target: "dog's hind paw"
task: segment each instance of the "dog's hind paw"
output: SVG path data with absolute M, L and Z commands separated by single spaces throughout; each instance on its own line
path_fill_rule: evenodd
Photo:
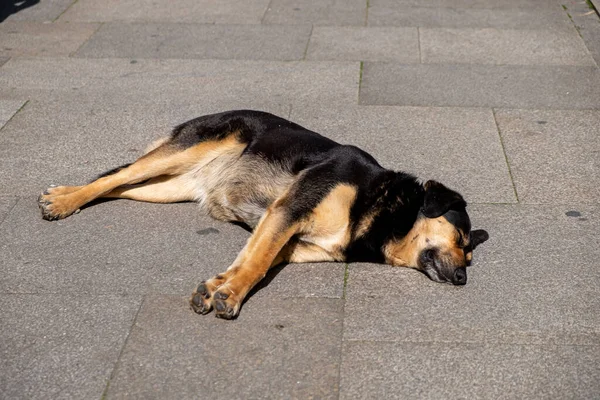
M 63 219 L 74 213 L 78 213 L 79 209 L 76 202 L 71 198 L 70 194 L 74 192 L 74 187 L 57 187 L 55 188 L 50 188 L 44 191 L 38 198 L 38 205 L 42 214 L 42 218 L 49 221 Z

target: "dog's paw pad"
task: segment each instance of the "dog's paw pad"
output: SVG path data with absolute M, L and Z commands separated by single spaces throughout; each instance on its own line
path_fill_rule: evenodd
M 214 298 L 218 300 L 226 300 L 229 296 L 230 295 L 222 292 L 217 292 L 216 294 L 215 292 Z
M 202 314 L 206 314 L 211 311 L 212 305 L 209 299 L 211 298 L 211 292 L 209 288 L 205 282 L 200 283 L 196 290 L 192 295 L 190 301 L 190 305 L 193 310 L 197 313 Z
M 223 300 L 219 299 L 215 299 L 214 302 L 215 313 L 216 317 L 226 319 L 232 319 L 236 316 L 236 312 L 235 307 L 229 305 Z

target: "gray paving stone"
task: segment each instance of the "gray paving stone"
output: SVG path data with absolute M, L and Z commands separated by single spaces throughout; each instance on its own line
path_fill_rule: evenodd
M 435 283 L 419 272 L 407 269 L 365 264 L 350 265 L 346 291 L 344 338 L 350 340 L 401 341 L 416 342 L 439 342 L 447 346 L 451 343 L 497 343 L 579 345 L 597 345 L 600 338 L 600 317 L 596 311 L 600 305 L 597 294 L 600 272 L 597 267 L 597 260 L 600 256 L 597 233 L 600 211 L 597 207 L 572 204 L 568 206 L 472 205 L 468 207 L 474 228 L 487 229 L 491 238 L 475 250 L 473 266 L 468 269 L 468 283 L 463 288 Z
M 371 0 L 368 15 L 368 26 L 402 26 L 452 28 L 493 28 L 516 29 L 549 29 L 565 31 L 573 31 L 573 25 L 564 11 L 556 7 L 548 8 L 515 8 L 497 9 L 464 7 L 448 8 L 436 8 L 432 7 L 403 5 L 397 2 L 390 4 L 385 1 Z M 494 2 L 502 5 L 505 2 Z
M 184 58 L 278 60 L 299 60 L 303 58 L 311 31 L 311 25 L 279 25 L 275 26 L 253 25 L 222 25 L 135 23 L 106 23 L 76 54 L 80 57 L 103 58 Z
M 0 284 L 0 292 L 40 293 L 49 292 L 145 294 L 149 292 L 170 293 L 181 295 L 190 294 L 199 282 L 222 272 L 231 264 L 249 236 L 243 229 L 226 223 L 215 221 L 203 215 L 194 203 L 160 205 L 121 200 L 102 203 L 83 209 L 80 213 L 58 222 L 42 221 L 34 196 L 28 196 L 21 199 L 5 219 L 0 233 L 3 262 L 0 268 L 3 278 Z M 283 267 L 277 267 L 258 285 L 252 297 L 317 297 L 340 298 L 343 292 L 344 264 L 293 264 Z M 7 212 L 13 204 L 7 203 Z
M 450 346 L 444 343 L 408 343 L 346 342 L 344 348 L 344 353 L 341 371 L 340 399 L 403 399 L 408 398 L 431 399 L 488 399 L 492 398 L 513 399 L 535 398 L 540 399 L 571 398 L 576 399 L 595 398 L 600 390 L 600 368 L 597 360 L 600 355 L 600 346 L 555 346 L 489 345 L 454 343 Z
M 297 24 L 310 23 L 314 25 L 339 26 L 364 26 L 366 19 L 366 13 L 367 3 L 362 0 L 312 0 L 299 3 L 293 0 L 272 0 L 270 3 L 263 19 L 263 23 L 270 24 Z
M 600 71 L 595 67 L 546 66 L 457 65 L 442 64 L 434 65 L 403 65 L 387 63 L 366 63 L 364 64 L 360 94 L 360 105 L 395 105 L 523 108 L 574 109 L 600 108 Z
M 161 205 L 120 200 L 94 205 L 67 219 L 53 223 L 42 220 L 33 195 L 22 198 L 2 224 L 0 250 L 3 254 L 1 292 L 17 293 L 97 293 L 140 294 L 156 292 L 184 295 L 192 292 L 199 282 L 226 269 L 243 246 L 248 235 L 243 229 L 202 216 L 193 203 Z
M 28 7 L 22 9 L 8 17 L 7 21 L 53 21 L 69 8 L 77 0 L 43 0 L 35 3 Z M 22 3 L 13 1 L 16 4 Z
M 167 110 L 193 105 L 198 111 L 202 111 L 201 107 L 223 110 L 234 105 L 246 108 L 258 108 L 264 104 L 272 105 L 312 103 L 318 100 L 330 104 L 356 104 L 360 64 L 356 62 L 281 62 L 222 60 L 153 60 L 52 58 L 48 59 L 15 59 L 3 66 L 0 78 L 0 96 L 34 96 L 39 99 L 47 99 L 63 102 L 76 97 L 79 101 L 101 99 L 112 104 L 119 103 L 122 109 L 128 109 L 136 103 L 159 104 Z
M 10 57 L 0 57 L 0 67 L 2 67 L 6 62 L 10 60 Z
M 366 61 L 396 61 L 404 63 L 420 63 L 418 34 L 416 28 L 397 28 L 393 27 L 375 28 L 353 27 L 315 27 L 311 36 L 306 58 L 310 60 L 343 60 Z
M 257 296 L 284 297 L 309 297 L 332 298 L 341 298 L 343 295 L 344 277 L 346 264 L 342 263 L 310 263 L 306 264 L 291 264 L 278 266 L 269 271 L 264 279 L 252 291 L 252 297 Z
M 11 118 L 25 105 L 26 101 L 16 100 L 6 100 L 0 99 L 0 129 L 2 129 Z M 0 137 L 2 135 L 0 132 Z
M 476 29 L 454 29 L 420 28 L 420 41 L 423 63 L 455 63 L 527 65 L 596 65 L 593 60 L 579 35 L 574 30 L 570 35 L 563 31 L 549 30 L 540 30 Z
M 171 2 L 161 1 L 149 2 L 141 0 L 109 0 L 100 2 L 93 0 L 79 0 L 66 12 L 61 16 L 60 21 L 77 21 L 94 22 L 127 21 L 195 23 L 260 24 L 270 0 L 247 0 L 242 2 L 234 0 L 224 0 L 216 2 L 211 0 L 180 0 L 175 7 Z
M 520 201 L 528 203 L 556 203 L 569 204 L 575 200 L 579 202 L 598 203 L 600 199 L 600 139 L 597 134 L 600 124 L 600 111 L 555 111 L 497 110 L 496 117 L 503 139 L 512 174 Z
M 461 192 L 469 202 L 516 202 L 515 197 L 492 111 L 483 109 L 392 107 L 368 107 L 360 106 L 340 108 L 318 107 L 300 107 L 294 106 L 291 116 L 293 121 L 342 143 L 355 145 L 370 153 L 385 167 L 412 173 L 423 179 L 436 179 Z
M 341 300 L 325 299 L 252 299 L 245 304 L 238 319 L 234 321 L 218 320 L 210 314 L 205 316 L 196 315 L 190 310 L 186 298 L 158 296 L 147 296 L 122 355 L 115 377 L 110 383 L 108 398 L 198 398 L 199 393 L 204 398 L 243 398 L 247 399 L 270 398 L 337 398 L 341 339 L 342 309 Z
M 18 200 L 18 198 L 14 196 L 0 196 L 0 226 L 1 226 L 3 222 Z
M 384 5 L 390 7 L 416 6 L 442 9 L 451 8 L 466 8 L 505 9 L 524 9 L 553 8 L 558 10 L 560 6 L 555 0 L 506 0 L 502 1 L 488 0 L 402 0 L 370 0 L 370 5 Z
M 0 351 L 3 365 L 0 380 L 0 390 L 3 398 L 20 399 L 75 398 L 100 398 L 120 353 L 142 299 L 137 297 L 80 295 L 76 296 L 51 294 L 37 295 L 26 294 L 20 295 L 0 295 L 0 332 L 2 336 Z
M 62 56 L 67 56 L 76 51 L 95 31 L 100 24 L 66 23 L 55 23 L 51 24 L 39 22 L 20 22 L 6 21 L 0 25 L 0 55 L 5 56 L 47 56 L 51 57 Z
M 571 20 L 574 25 L 581 36 L 592 57 L 593 57 L 597 65 L 600 65 L 600 19 L 593 9 L 591 9 L 588 2 L 582 2 L 571 0 L 565 0 L 561 2 L 566 7 L 565 12 Z

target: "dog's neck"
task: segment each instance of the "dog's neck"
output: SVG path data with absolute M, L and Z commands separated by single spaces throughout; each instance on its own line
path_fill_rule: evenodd
M 347 257 L 351 259 L 367 261 L 385 262 L 385 257 L 382 251 L 382 246 L 392 240 L 401 239 L 409 233 L 418 217 L 419 211 L 423 204 L 424 198 L 424 186 L 413 176 L 405 173 L 386 170 L 373 179 L 361 198 L 358 198 L 352 211 L 357 222 L 354 228 L 355 241 L 347 253 Z

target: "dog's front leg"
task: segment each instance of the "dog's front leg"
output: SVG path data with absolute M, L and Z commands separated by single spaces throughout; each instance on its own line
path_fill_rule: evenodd
M 190 303 L 196 313 L 207 314 L 213 307 L 217 317 L 228 319 L 234 318 L 239 312 L 242 302 L 251 289 L 264 277 L 271 266 L 280 262 L 277 258 L 280 251 L 295 233 L 301 229 L 301 222 L 291 220 L 284 206 L 276 201 L 265 213 L 246 245 L 232 265 L 224 272 L 207 281 L 201 283 L 193 294 Z

